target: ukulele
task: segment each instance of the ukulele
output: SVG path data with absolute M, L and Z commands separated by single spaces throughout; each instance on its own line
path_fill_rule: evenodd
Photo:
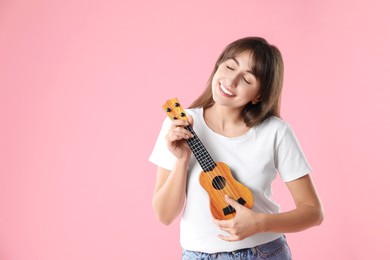
M 192 133 L 194 137 L 186 140 L 202 169 L 199 178 L 199 182 L 209 195 L 211 215 L 215 218 L 221 220 L 231 219 L 235 216 L 236 210 L 226 202 L 224 196 L 227 195 L 242 205 L 250 209 L 253 207 L 254 201 L 253 195 L 249 188 L 235 180 L 227 164 L 220 162 L 215 162 L 210 155 L 190 125 L 183 127 Z M 167 101 L 163 106 L 164 109 L 171 120 L 181 119 L 182 120 L 188 122 L 186 114 L 180 105 L 178 99 L 174 98 Z

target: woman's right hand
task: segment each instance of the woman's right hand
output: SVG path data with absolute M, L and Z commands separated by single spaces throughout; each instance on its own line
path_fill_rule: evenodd
M 173 153 L 178 160 L 189 160 L 191 155 L 191 151 L 189 146 L 185 140 L 192 138 L 193 136 L 190 131 L 186 130 L 187 129 L 183 128 L 189 124 L 185 121 L 177 119 L 178 120 L 173 120 L 170 128 L 166 136 L 167 143 L 169 151 Z M 193 125 L 193 118 L 190 116 L 188 116 L 188 120 L 191 125 Z

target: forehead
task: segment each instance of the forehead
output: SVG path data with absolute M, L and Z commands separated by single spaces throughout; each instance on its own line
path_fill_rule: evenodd
M 241 64 L 242 63 L 247 63 L 249 67 L 250 66 L 252 65 L 254 61 L 253 60 L 253 56 L 251 52 L 249 51 L 245 51 L 238 53 L 234 56 L 231 59 L 238 63 L 239 63 L 242 65 L 247 65 L 245 64 Z
M 253 57 L 253 52 L 249 50 L 240 50 L 242 51 L 235 50 L 237 51 L 227 52 L 222 58 L 218 64 L 222 63 L 228 60 L 232 60 L 241 65 L 245 65 L 247 64 L 240 64 L 243 62 L 246 60 L 248 60 L 248 66 L 251 70 L 255 65 L 255 61 Z
M 250 50 L 246 50 L 237 53 L 233 55 L 226 56 L 225 60 L 221 60 L 220 64 L 221 63 L 228 62 L 233 62 L 239 66 L 243 67 L 247 70 L 246 71 L 253 75 L 256 79 L 259 79 L 258 75 L 256 74 L 254 70 L 256 69 L 255 61 L 253 57 L 253 52 L 249 51 Z

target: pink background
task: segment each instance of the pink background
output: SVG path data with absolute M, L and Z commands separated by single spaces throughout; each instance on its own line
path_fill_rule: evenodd
M 142 259 L 179 259 L 181 252 L 178 233 L 178 219 L 169 227 L 158 223 L 152 210 L 151 201 L 155 177 L 155 166 L 147 161 L 165 115 L 161 108 L 166 99 L 177 96 L 185 107 L 203 90 L 216 58 L 226 44 L 240 37 L 251 35 L 263 36 L 280 48 L 283 53 L 286 67 L 282 111 L 283 116 L 293 127 L 314 170 L 313 175 L 325 209 L 326 217 L 322 225 L 304 232 L 287 235 L 295 259 L 384 259 L 387 251 L 390 214 L 389 207 L 390 173 L 388 163 L 390 137 L 389 77 L 390 43 L 390 7 L 387 1 L 350 0 L 312 1 L 238 1 L 234 0 L 214 1 L 98 1 L 0 0 L 0 260 L 31 260 Z M 293 205 L 285 186 L 278 180 L 275 186 L 276 198 L 286 211 Z

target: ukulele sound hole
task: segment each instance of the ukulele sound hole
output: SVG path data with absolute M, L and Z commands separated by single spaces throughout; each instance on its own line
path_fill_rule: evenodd
M 217 176 L 213 178 L 212 183 L 213 187 L 217 190 L 220 190 L 224 188 L 226 184 L 226 181 L 224 177 L 222 176 Z

